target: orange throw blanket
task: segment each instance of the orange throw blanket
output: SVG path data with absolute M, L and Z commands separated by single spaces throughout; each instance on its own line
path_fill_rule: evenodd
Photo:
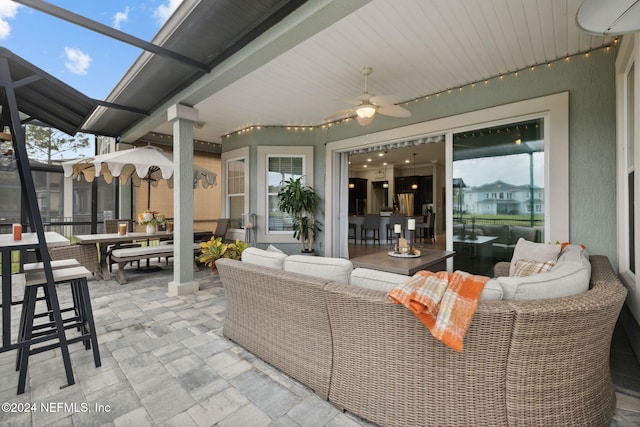
M 430 331 L 434 337 L 456 351 L 461 352 L 463 348 L 463 339 L 477 308 L 478 301 L 488 277 L 475 275 L 460 271 L 449 273 L 445 271 L 438 272 L 420 271 L 404 283 L 389 292 L 388 296 L 391 301 L 397 304 L 401 304 L 413 312 L 416 316 Z

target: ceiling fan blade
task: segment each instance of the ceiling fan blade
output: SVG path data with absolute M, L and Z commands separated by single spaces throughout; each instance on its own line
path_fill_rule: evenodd
M 385 105 L 379 106 L 377 111 L 381 114 L 393 117 L 404 118 L 411 116 L 411 112 L 402 107 L 395 105 L 391 104 L 389 105 Z
M 379 96 L 374 96 L 370 98 L 370 102 L 375 105 L 379 106 L 383 106 L 397 104 L 403 101 L 398 96 L 394 95 L 377 95 Z
M 324 118 L 323 121 L 332 121 L 347 117 L 354 114 L 354 110 L 351 108 L 347 109 L 344 109 L 334 113 Z

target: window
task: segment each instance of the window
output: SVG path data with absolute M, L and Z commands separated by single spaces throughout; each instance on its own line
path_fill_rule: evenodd
M 273 243 L 298 243 L 293 237 L 291 217 L 279 211 L 277 195 L 280 189 L 283 180 L 302 177 L 305 185 L 313 186 L 313 146 L 257 146 L 258 172 L 258 226 L 256 236 L 258 242 Z
M 223 205 L 221 211 L 221 216 L 230 219 L 230 229 L 241 229 L 243 214 L 248 213 L 248 167 L 249 148 L 245 148 L 226 152 L 221 154 L 222 168 L 222 173 L 225 178 L 225 184 L 223 199 Z
M 268 233 L 281 232 L 292 232 L 292 217 L 288 214 L 279 211 L 278 206 L 278 194 L 282 187 L 283 180 L 302 178 L 304 183 L 304 157 L 291 155 L 267 155 L 267 201 Z
M 227 215 L 230 219 L 231 224 L 231 228 L 240 228 L 244 206 L 245 195 L 244 190 L 244 182 L 245 178 L 244 173 L 244 169 L 245 159 L 241 158 L 242 159 L 232 159 L 227 162 L 227 194 L 228 204 Z

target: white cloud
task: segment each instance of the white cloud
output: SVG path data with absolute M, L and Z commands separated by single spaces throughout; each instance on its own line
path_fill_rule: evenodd
M 177 8 L 182 2 L 184 0 L 166 0 L 166 3 L 161 4 L 154 12 L 154 16 L 156 19 L 159 25 L 163 25 L 169 18 L 174 12 Z
M 0 39 L 6 39 L 10 36 L 11 27 L 9 24 L 8 19 L 14 18 L 20 5 L 10 0 L 0 0 Z
M 65 47 L 65 55 L 67 60 L 65 63 L 66 68 L 74 74 L 83 75 L 87 74 L 87 71 L 92 60 L 90 56 L 79 49 Z
M 129 7 L 127 6 L 123 12 L 117 12 L 114 16 L 113 20 L 113 24 L 114 28 L 119 29 L 117 30 L 121 29 L 121 24 L 128 21 Z

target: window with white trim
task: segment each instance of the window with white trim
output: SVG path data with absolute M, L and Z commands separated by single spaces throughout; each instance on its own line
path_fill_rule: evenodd
M 258 216 L 257 241 L 267 243 L 298 243 L 293 237 L 291 217 L 278 209 L 278 200 L 277 195 L 282 186 L 283 180 L 302 177 L 305 185 L 313 187 L 313 146 L 263 146 L 257 146 L 258 200 Z
M 243 158 L 234 159 L 228 160 L 226 164 L 227 166 L 227 189 L 226 193 L 227 199 L 227 215 L 230 220 L 230 228 L 241 228 L 242 220 L 242 216 L 244 212 L 245 196 L 244 188 L 245 176 L 244 172 L 245 164 L 245 159 Z
M 267 200 L 268 206 L 267 215 L 268 233 L 292 232 L 292 219 L 291 215 L 280 211 L 278 208 L 278 194 L 282 187 L 285 180 L 302 178 L 304 183 L 304 157 L 297 155 L 267 155 Z
M 233 150 L 221 154 L 222 175 L 224 178 L 224 189 L 222 197 L 221 213 L 221 217 L 230 219 L 230 229 L 241 229 L 243 214 L 248 213 L 249 203 L 249 147 Z

